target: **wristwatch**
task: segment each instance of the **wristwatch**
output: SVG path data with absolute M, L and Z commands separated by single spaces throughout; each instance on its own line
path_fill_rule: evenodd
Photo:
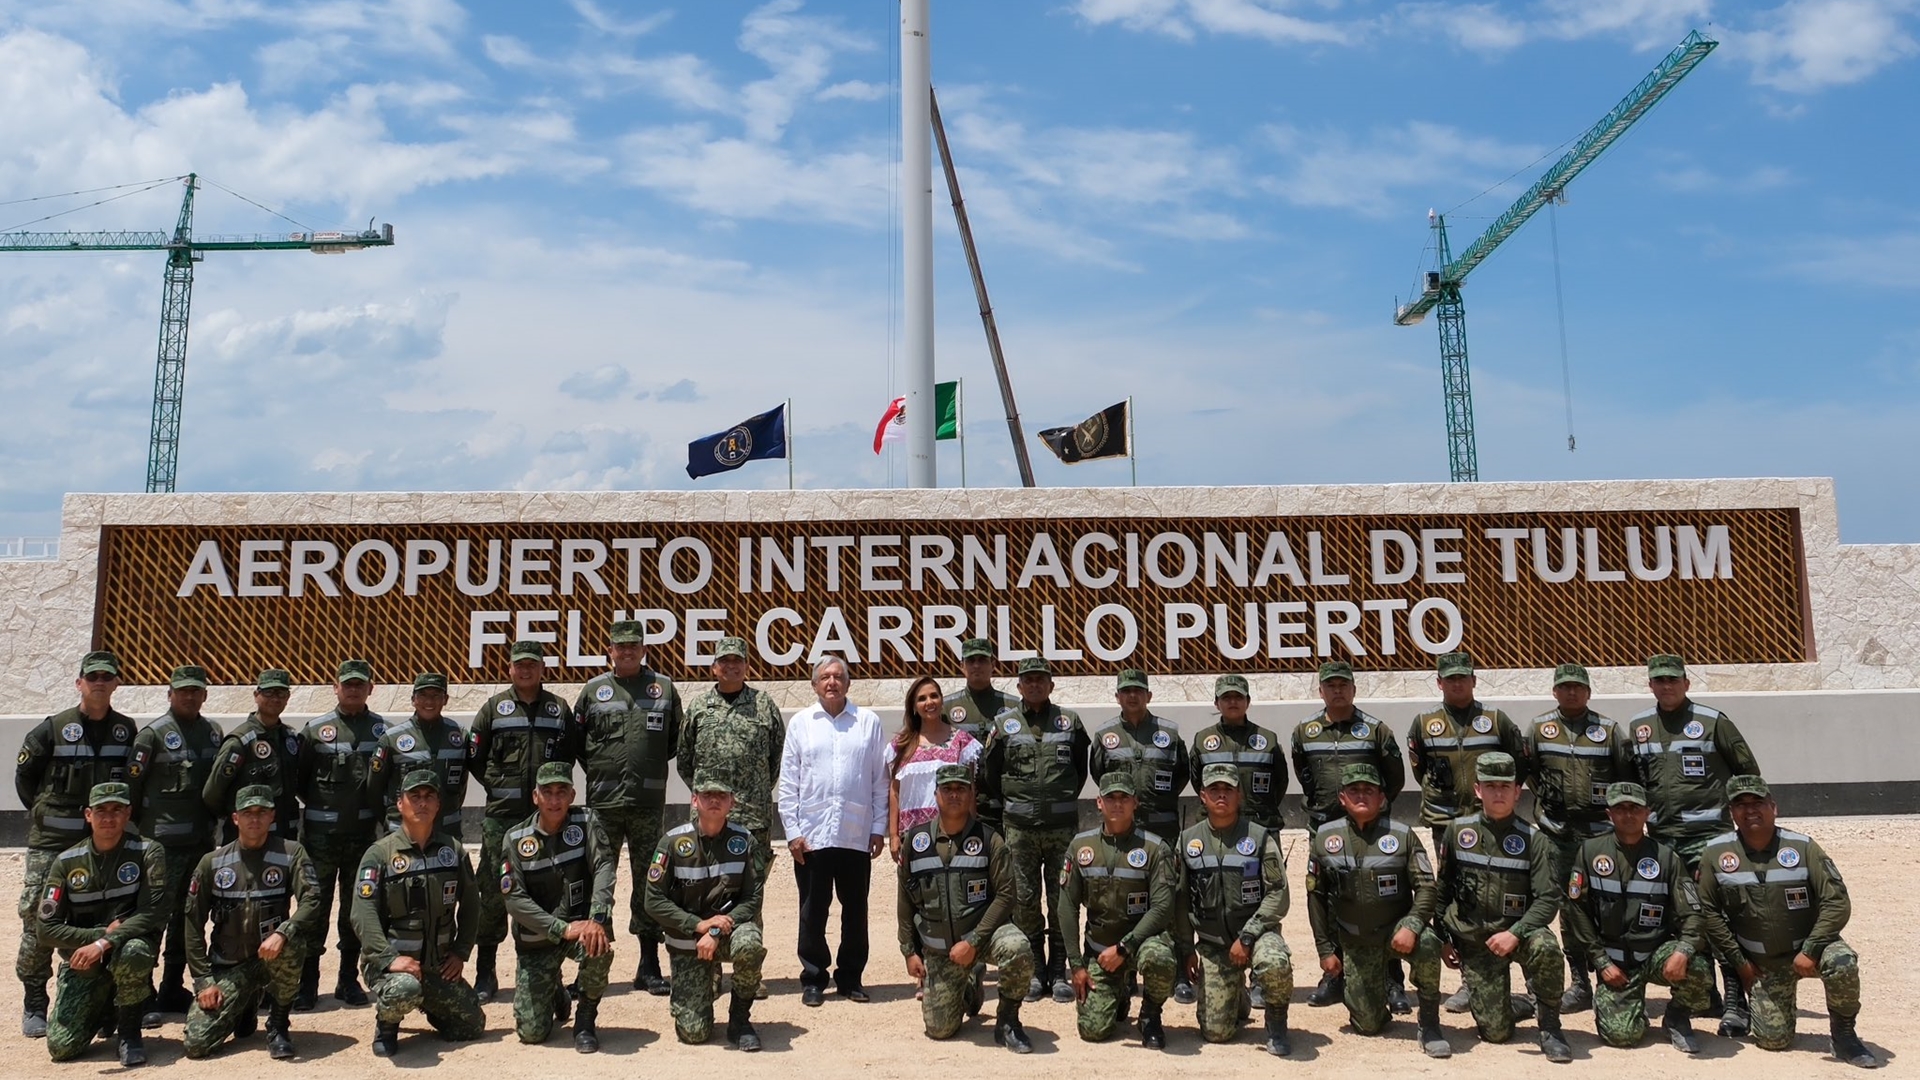
M 610 915 L 602 913 L 598 913 L 590 916 L 591 921 L 605 928 L 610 926 Z
M 717 926 L 709 928 L 708 936 L 717 939 L 723 936 L 721 928 Z
M 1257 939 L 1254 935 L 1243 932 L 1238 936 L 1238 940 L 1246 949 L 1252 950 Z

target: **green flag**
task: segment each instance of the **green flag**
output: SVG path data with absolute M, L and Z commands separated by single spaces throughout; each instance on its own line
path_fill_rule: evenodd
M 936 383 L 935 391 L 936 440 L 955 440 L 958 436 L 958 380 L 950 382 Z

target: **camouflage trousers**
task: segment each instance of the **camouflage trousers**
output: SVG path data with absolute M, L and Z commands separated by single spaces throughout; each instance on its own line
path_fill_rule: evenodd
M 1363 940 L 1342 934 L 1340 938 L 1345 1004 L 1353 1031 L 1365 1035 L 1378 1034 L 1387 1027 L 1391 1015 L 1387 999 L 1390 981 L 1390 968 L 1396 962 L 1410 961 L 1410 979 L 1422 1003 L 1439 1002 L 1442 941 L 1431 929 L 1419 929 L 1414 952 L 1409 956 L 1394 951 L 1390 945 L 1391 936 L 1401 927 L 1396 926 L 1379 940 Z
M 399 1024 L 415 1011 L 424 1011 L 429 1023 L 444 1037 L 452 1041 L 467 1041 L 480 1037 L 485 1031 L 485 1016 L 474 990 L 466 978 L 451 983 L 424 969 L 421 976 L 389 971 L 368 979 L 377 1022 Z
M 1748 990 L 1751 1019 L 1750 1035 L 1755 1045 L 1767 1050 L 1786 1050 L 1792 1045 L 1796 1027 L 1798 977 L 1793 968 L 1792 957 L 1765 960 L 1749 957 L 1760 970 L 1760 976 Z M 1823 951 L 1817 965 L 1830 1016 L 1856 1017 L 1860 1008 L 1860 987 L 1857 954 L 1844 942 L 1837 939 Z
M 313 864 L 319 885 L 321 913 L 317 922 L 317 938 L 307 956 L 316 962 L 325 949 L 328 915 L 338 901 L 336 918 L 337 948 L 344 954 L 357 954 L 360 946 L 349 921 L 355 875 L 361 859 L 375 838 L 372 828 L 350 830 L 310 828 L 303 844 Z M 495 891 L 481 888 L 483 894 Z
M 74 1059 L 86 1051 L 103 1025 L 111 1019 L 113 1008 L 140 1006 L 152 992 L 151 977 L 157 954 L 152 941 L 134 937 L 114 948 L 104 966 L 85 972 L 76 971 L 63 961 L 58 973 L 54 1000 L 50 1011 L 46 1041 L 51 1060 L 58 1062 Z
M 1107 972 L 1097 963 L 1096 954 L 1089 943 L 1086 957 L 1091 983 L 1086 1000 L 1079 1004 L 1077 1012 L 1078 1034 L 1083 1041 L 1101 1042 L 1114 1034 L 1123 1002 L 1128 995 L 1129 976 L 1138 973 L 1144 1003 L 1158 1006 L 1172 994 L 1177 964 L 1175 948 L 1169 934 L 1162 933 L 1144 940 L 1116 972 Z
M 1005 837 L 1012 858 L 1015 883 L 1013 922 L 1031 943 L 1037 966 L 1046 962 L 1041 949 L 1050 943 L 1054 957 L 1064 957 L 1064 938 L 1062 928 L 1067 922 L 1061 908 L 1060 868 L 1065 864 L 1066 850 L 1074 834 L 1073 828 L 1033 829 L 1009 824 Z M 1048 920 L 1043 923 L 1041 904 L 1044 896 Z
M 928 1037 L 938 1040 L 950 1038 L 957 1032 L 968 1016 L 982 1010 L 983 992 L 976 973 L 986 963 L 991 962 L 998 974 L 998 997 L 1003 1004 L 1021 1002 L 1034 972 L 1034 957 L 1029 941 L 1019 928 L 1010 923 L 999 926 L 974 964 L 964 968 L 955 964 L 945 956 L 930 952 L 923 958 L 926 973 L 922 1006 L 924 1026 Z
M 496 947 L 506 940 L 508 928 L 504 894 L 496 888 L 478 888 L 479 900 L 477 906 L 478 943 L 483 949 Z M 480 881 L 498 880 L 503 874 L 505 866 L 505 833 L 524 819 L 509 820 L 486 817 L 481 824 L 483 835 L 477 874 Z
M 1266 932 L 1257 938 L 1252 949 L 1249 968 L 1236 967 L 1230 960 L 1230 949 L 1201 941 L 1196 945 L 1201 971 L 1196 1008 L 1196 1018 L 1203 1040 L 1218 1043 L 1232 1041 L 1252 1007 L 1247 987 L 1248 976 L 1259 986 L 1266 1000 L 1276 1004 L 1288 1002 L 1293 988 L 1293 972 L 1290 954 L 1284 941 L 1278 933 Z
M 1677 948 L 1678 942 L 1669 941 L 1658 947 L 1651 956 L 1638 964 L 1616 961 L 1628 977 L 1623 989 L 1615 990 L 1598 977 L 1593 981 L 1597 1033 L 1603 1041 L 1614 1047 L 1629 1048 L 1636 1046 L 1645 1035 L 1649 1026 L 1645 1008 L 1645 995 L 1648 984 L 1672 987 L 1672 1001 L 1697 1016 L 1707 1011 L 1713 979 L 1712 966 L 1706 954 L 1695 955 L 1688 963 L 1686 977 L 1678 984 L 1668 982 L 1662 970 Z
M 1460 943 L 1457 947 L 1461 956 L 1463 980 L 1469 992 L 1470 1007 L 1480 1038 L 1486 1042 L 1503 1043 L 1512 1036 L 1514 1025 L 1511 1002 L 1511 968 L 1516 962 L 1522 969 L 1527 984 L 1538 997 L 1539 1007 L 1557 1010 L 1565 986 L 1564 953 L 1550 930 L 1541 929 L 1521 937 L 1519 947 L 1507 957 L 1495 956 L 1481 942 Z
M 704 1043 L 711 1037 L 713 1026 L 713 1006 L 718 984 L 718 964 L 729 961 L 733 966 L 732 995 L 735 1000 L 751 1001 L 760 989 L 765 952 L 760 926 L 753 923 L 741 923 L 726 937 L 721 939 L 716 961 L 702 962 L 692 950 L 679 948 L 668 942 L 672 971 L 670 1009 L 677 1037 L 681 1042 L 692 1044 Z
M 233 1033 L 236 1023 L 242 1015 L 257 1008 L 257 1001 L 263 993 L 279 1006 L 290 1007 L 297 992 L 304 956 L 292 948 L 286 948 L 275 961 L 255 960 L 218 969 L 211 974 L 211 984 L 219 987 L 224 997 L 221 1006 L 210 1013 L 196 999 L 189 1010 L 184 1033 L 184 1051 L 188 1058 L 203 1058 L 210 1054 Z
M 43 898 L 48 870 L 59 852 L 30 849 L 26 852 L 24 882 L 17 909 L 23 926 L 16 954 L 16 975 L 27 988 L 44 990 L 52 972 L 53 949 L 40 943 L 38 932 L 37 906 Z
M 551 1033 L 554 1019 L 554 1003 L 562 990 L 562 962 L 569 959 L 577 961 L 580 997 L 584 1001 L 597 1001 L 605 994 L 615 951 L 610 947 L 597 957 L 588 957 L 583 945 L 576 941 L 552 947 L 519 950 L 513 1005 L 516 1035 L 522 1043 L 537 1044 L 545 1041 Z
M 171 913 L 165 925 L 161 965 L 164 980 L 168 975 L 177 978 L 184 973 L 186 962 L 185 936 L 188 932 L 186 906 L 192 875 L 201 857 L 213 851 L 212 847 L 162 846 Z
M 611 807 L 595 809 L 617 861 L 622 845 L 626 845 L 632 882 L 641 883 L 663 829 L 663 811 L 661 807 Z M 643 907 L 645 888 L 641 886 L 632 890 L 629 931 L 643 941 L 660 942 L 661 934 L 659 924 L 646 916 Z

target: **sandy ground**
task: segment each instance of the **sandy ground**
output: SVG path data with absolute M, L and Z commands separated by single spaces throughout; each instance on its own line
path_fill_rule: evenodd
M 388 1062 L 372 1058 L 366 1046 L 374 1022 L 369 1009 L 344 1009 L 324 995 L 318 1011 L 293 1017 L 298 1059 L 283 1064 L 269 1061 L 259 1034 L 200 1063 L 181 1054 L 182 1017 L 147 1035 L 151 1066 L 181 1077 L 214 1077 L 238 1064 L 263 1076 L 308 1077 L 375 1074 L 440 1065 L 525 1075 L 546 1067 L 585 1077 L 630 1075 L 636 1068 L 687 1074 L 718 1067 L 740 1077 L 786 1075 L 819 1068 L 856 1069 L 875 1076 L 978 1075 L 980 1070 L 1073 1071 L 1106 1077 L 1163 1076 L 1171 1069 L 1203 1068 L 1215 1076 L 1264 1076 L 1301 1066 L 1404 1074 L 1539 1078 L 1547 1069 L 1529 1023 L 1506 1045 L 1478 1045 L 1468 1017 L 1442 1014 L 1456 1056 L 1441 1063 L 1419 1055 L 1409 1023 L 1395 1022 L 1382 1037 L 1357 1037 L 1346 1028 L 1344 1008 L 1306 1008 L 1303 999 L 1317 977 L 1310 934 L 1298 892 L 1304 863 L 1293 846 L 1294 905 L 1284 929 L 1298 969 L 1292 1013 L 1295 1056 L 1282 1062 L 1261 1051 L 1258 1020 L 1232 1044 L 1202 1044 L 1189 1006 L 1167 1005 L 1168 1048 L 1163 1055 L 1140 1048 L 1134 1032 L 1103 1045 L 1082 1044 L 1075 1033 L 1072 1006 L 1043 1001 L 1026 1006 L 1024 1017 L 1036 1053 L 1021 1060 L 992 1045 L 990 1013 L 944 1044 L 924 1037 L 917 1003 L 894 942 L 892 866 L 883 859 L 874 877 L 873 957 L 865 977 L 874 1001 L 861 1006 L 833 996 L 817 1010 L 800 1006 L 793 946 L 797 904 L 790 864 L 783 854 L 775 864 L 768 900 L 770 1000 L 758 1003 L 754 1016 L 766 1050 L 754 1056 L 731 1051 L 718 1036 L 705 1046 L 681 1046 L 673 1036 L 665 1000 L 630 990 L 636 950 L 624 935 L 600 1021 L 603 1050 L 597 1057 L 576 1055 L 565 1030 L 544 1046 L 521 1046 L 512 1034 L 510 1003 L 488 1005 L 490 1031 L 479 1043 L 441 1043 L 417 1016 L 404 1027 L 400 1055 Z M 1845 936 L 1862 956 L 1864 1006 L 1859 1030 L 1897 1074 L 1920 1062 L 1920 978 L 1897 942 L 1920 922 L 1920 896 L 1905 876 L 1915 864 L 1898 853 L 1920 849 L 1920 818 L 1825 818 L 1782 823 L 1809 832 L 1833 854 L 1851 888 L 1855 915 Z M 1791 1052 L 1772 1053 L 1704 1033 L 1700 1057 L 1690 1062 L 1652 1035 L 1640 1049 L 1625 1052 L 1598 1045 L 1590 1012 L 1569 1018 L 1565 1027 L 1576 1058 L 1567 1071 L 1666 1071 L 1755 1078 L 1845 1074 L 1847 1067 L 1829 1058 L 1823 997 L 1816 983 L 1801 984 L 1801 1034 Z M 11 976 L 0 981 L 0 1076 L 50 1076 L 66 1071 L 49 1063 L 42 1043 L 18 1035 L 20 989 Z M 120 1071 L 108 1042 L 96 1042 L 93 1053 L 67 1067 L 75 1075 Z M 17 897 L 22 871 L 21 852 L 0 852 L 0 896 Z M 0 955 L 13 956 L 19 927 L 10 913 L 0 921 Z M 322 987 L 332 987 L 337 953 L 328 951 Z M 619 910 L 624 911 L 629 884 L 623 866 Z M 1451 992 L 1458 976 L 1448 971 L 1444 988 Z M 503 982 L 512 973 L 503 955 Z

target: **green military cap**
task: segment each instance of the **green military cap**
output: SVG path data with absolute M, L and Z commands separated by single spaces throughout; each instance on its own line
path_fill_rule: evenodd
M 366 660 L 348 659 L 339 664 L 336 674 L 336 681 L 341 683 L 356 680 L 372 683 L 372 672 L 370 664 Z
M 734 657 L 745 659 L 749 657 L 747 644 L 743 638 L 735 636 L 728 636 L 722 638 L 717 644 L 714 655 L 715 659 Z
M 1318 671 L 1318 681 L 1323 683 L 1337 679 L 1344 679 L 1353 682 L 1353 670 L 1350 663 L 1342 661 L 1330 661 L 1322 664 Z
M 1465 675 L 1470 676 L 1475 674 L 1474 662 L 1470 654 L 1463 651 L 1457 651 L 1444 654 L 1438 659 L 1436 667 L 1438 677 L 1442 678 Z
M 1133 796 L 1137 794 L 1131 774 L 1124 770 L 1116 770 L 1106 773 L 1100 780 L 1098 790 L 1100 795 L 1122 794 Z
M 1680 656 L 1672 654 L 1657 654 L 1647 659 L 1648 678 L 1685 678 L 1686 674 L 1684 661 Z
M 1023 676 L 1030 674 L 1039 674 L 1051 676 L 1051 667 L 1047 660 L 1041 657 L 1028 657 L 1019 661 L 1016 674 Z
M 641 622 L 634 620 L 618 620 L 611 624 L 608 641 L 612 644 L 642 644 L 643 629 Z
M 1762 799 L 1771 798 L 1770 788 L 1761 776 L 1750 774 L 1742 774 L 1730 778 L 1727 782 L 1725 788 L 1727 798 L 1730 804 L 1734 799 L 1744 796 L 1750 796 Z
M 270 668 L 259 671 L 256 681 L 256 689 L 260 690 L 279 689 L 291 689 L 291 676 L 285 669 Z
M 1225 762 L 1216 762 L 1205 765 L 1201 775 L 1201 788 L 1217 783 L 1226 783 L 1238 788 L 1240 783 L 1239 770 L 1233 764 Z
M 573 769 L 569 762 L 551 761 L 541 765 L 536 772 L 535 777 L 536 788 L 554 784 L 573 785 Z
M 130 790 L 127 784 L 120 782 L 105 782 L 93 786 L 89 793 L 88 808 L 96 808 L 112 802 L 131 806 Z
M 402 783 L 402 792 L 410 792 L 422 787 L 429 787 L 438 792 L 440 788 L 440 781 L 435 772 L 430 769 L 423 768 L 413 770 L 405 774 Z
M 412 692 L 418 693 L 424 690 L 438 690 L 443 692 L 448 689 L 448 680 L 444 674 L 436 673 L 420 673 L 415 676 L 412 683 Z
M 968 766 L 954 763 L 942 765 L 936 769 L 935 776 L 936 786 L 943 786 L 949 784 L 962 784 L 971 786 L 973 782 L 972 772 Z
M 1618 781 L 1609 784 L 1605 792 L 1606 804 L 1610 807 L 1628 803 L 1637 804 L 1644 807 L 1649 805 L 1646 790 L 1642 785 L 1629 781 Z
M 120 666 L 116 656 L 111 651 L 97 650 L 85 654 L 81 663 L 79 675 L 83 676 L 102 672 L 116 676 L 120 675 Z
M 1552 686 L 1556 687 L 1566 684 L 1576 684 L 1591 688 L 1591 681 L 1586 668 L 1580 664 L 1568 662 L 1559 665 L 1554 669 Z
M 275 809 L 274 789 L 265 785 L 250 785 L 240 789 L 235 796 L 235 812 L 256 808 Z
M 1238 694 L 1244 697 L 1250 697 L 1249 685 L 1245 677 L 1237 674 L 1226 674 L 1216 678 L 1214 693 L 1215 699 L 1231 694 Z
M 182 665 L 175 668 L 171 674 L 169 685 L 171 689 L 206 689 L 208 685 L 208 677 L 205 669 L 197 665 Z
M 1340 773 L 1342 787 L 1358 784 L 1368 784 L 1378 787 L 1383 787 L 1381 775 L 1374 765 L 1361 763 L 1344 765 Z
M 1117 676 L 1116 683 L 1116 690 L 1133 689 L 1149 689 L 1148 677 L 1144 671 L 1134 668 L 1127 668 L 1120 671 Z
M 1475 762 L 1476 780 L 1488 782 L 1517 782 L 1517 764 L 1511 755 L 1502 751 L 1490 751 L 1481 755 Z
M 512 643 L 510 651 L 510 661 L 516 662 L 523 660 L 544 660 L 545 655 L 541 643 L 523 639 Z
M 695 778 L 691 787 L 693 792 L 697 794 L 706 794 L 719 793 L 731 795 L 735 793 L 732 787 L 717 776 L 712 774 L 704 774 Z
M 976 658 L 997 659 L 997 654 L 991 642 L 984 638 L 976 638 L 965 639 L 961 645 L 961 656 L 963 660 Z

